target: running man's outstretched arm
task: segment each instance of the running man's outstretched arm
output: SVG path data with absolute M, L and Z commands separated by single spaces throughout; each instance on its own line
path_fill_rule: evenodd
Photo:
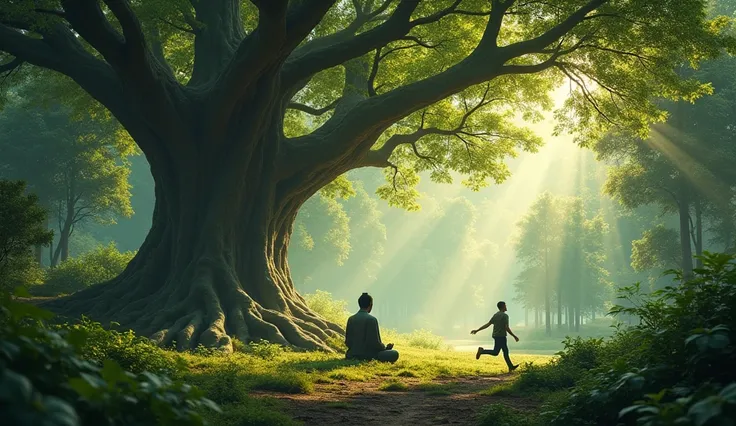
M 474 335 L 479 332 L 489 327 L 492 323 L 492 321 L 488 320 L 490 321 L 479 328 L 471 331 L 471 334 Z

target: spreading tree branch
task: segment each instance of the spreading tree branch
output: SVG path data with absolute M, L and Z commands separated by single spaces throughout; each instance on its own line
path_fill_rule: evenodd
M 429 49 L 434 49 L 442 45 L 442 40 L 436 44 L 430 44 L 414 36 L 405 36 L 400 38 L 400 40 L 411 41 L 412 43 L 407 45 L 403 45 L 384 50 L 386 46 L 379 47 L 375 52 L 371 68 L 367 81 L 367 89 L 369 96 L 377 96 L 375 81 L 378 73 L 381 61 L 391 54 L 403 50 L 419 47 L 423 47 Z
M 320 108 L 311 107 L 311 106 L 295 102 L 290 102 L 287 106 L 287 108 L 301 111 L 314 116 L 320 116 L 329 111 L 334 109 L 340 100 L 340 97 L 330 103 L 324 107 Z
M 16 58 L 4 64 L 0 64 L 0 74 L 5 73 L 9 73 L 15 70 L 21 66 L 24 62 L 21 58 Z
M 431 135 L 440 135 L 457 137 L 465 143 L 467 147 L 474 146 L 460 135 L 464 134 L 470 136 L 480 137 L 489 136 L 501 136 L 487 132 L 479 133 L 467 131 L 467 122 L 470 117 L 479 110 L 493 102 L 501 99 L 499 98 L 489 98 L 490 88 L 490 84 L 486 86 L 482 97 L 474 106 L 470 107 L 466 105 L 465 112 L 456 126 L 451 129 L 444 129 L 433 127 L 424 127 L 427 110 L 423 110 L 420 120 L 420 125 L 414 132 L 407 134 L 398 134 L 392 135 L 378 150 L 372 150 L 368 153 L 359 167 L 387 167 L 390 157 L 397 147 L 407 144 L 411 145 L 416 156 L 421 159 L 428 161 L 434 165 L 439 162 L 437 159 L 422 154 L 418 151 L 417 144 L 421 138 Z
M 251 0 L 259 9 L 259 20 L 258 27 L 240 43 L 231 61 L 218 81 L 218 87 L 213 98 L 215 114 L 227 117 L 239 99 L 241 99 L 254 82 L 276 63 L 284 59 L 318 24 L 336 0 L 314 0 L 301 2 L 290 7 L 288 0 Z
M 507 46 L 498 46 L 496 38 L 500 31 L 505 13 L 510 6 L 509 2 L 495 1 L 496 10 L 492 10 L 481 41 L 472 53 L 460 62 L 437 74 L 361 101 L 348 112 L 337 118 L 333 117 L 301 142 L 319 144 L 320 148 L 305 156 L 301 154 L 298 165 L 293 161 L 286 161 L 289 167 L 297 166 L 297 170 L 326 162 L 353 150 L 364 151 L 366 165 L 385 164 L 385 158 L 375 159 L 376 153 L 370 150 L 372 140 L 359 136 L 382 131 L 397 121 L 438 101 L 474 85 L 489 81 L 501 75 L 515 73 L 533 73 L 553 67 L 557 58 L 566 52 L 561 48 L 546 60 L 535 65 L 506 65 L 509 61 L 534 53 L 540 53 L 554 43 L 560 46 L 560 39 L 582 22 L 587 14 L 593 11 L 607 0 L 592 0 L 537 37 Z M 415 3 L 402 2 L 388 21 L 345 42 L 321 50 L 322 55 L 308 54 L 303 58 L 290 58 L 284 69 L 285 77 L 296 71 L 289 67 L 298 64 L 302 70 L 317 70 L 331 61 L 354 57 L 341 51 L 347 46 L 354 47 L 361 55 L 385 45 L 387 38 L 398 39 L 406 34 L 395 34 L 413 25 L 422 18 L 410 21 L 405 17 L 398 18 L 402 6 L 413 11 Z M 457 8 L 455 4 L 445 11 L 450 13 Z M 294 152 L 304 152 L 300 149 Z
M 342 64 L 350 60 L 364 55 L 401 38 L 407 35 L 412 28 L 436 22 L 456 11 L 462 0 L 457 0 L 447 7 L 430 15 L 410 20 L 419 3 L 417 0 L 401 0 L 397 7 L 385 22 L 367 31 L 351 37 L 333 38 L 334 42 L 326 43 L 319 39 L 313 41 L 298 49 L 287 59 L 282 72 L 282 80 L 287 87 L 298 83 L 325 69 Z

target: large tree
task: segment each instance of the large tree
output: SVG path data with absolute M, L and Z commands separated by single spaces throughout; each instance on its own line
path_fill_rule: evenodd
M 649 97 L 691 98 L 705 92 L 699 82 L 679 78 L 673 70 L 678 64 L 716 55 L 722 43 L 721 24 L 705 21 L 705 0 L 562 0 L 558 1 L 484 0 L 301 0 L 182 0 L 167 2 L 116 0 L 8 0 L 0 12 L 0 51 L 7 52 L 6 70 L 24 62 L 64 73 L 106 107 L 126 128 L 148 159 L 157 189 L 153 226 L 136 257 L 120 277 L 52 304 L 65 314 L 87 313 L 100 320 L 114 320 L 184 349 L 200 344 L 231 348 L 231 335 L 247 341 L 260 338 L 307 348 L 325 348 L 327 338 L 343 330 L 312 313 L 293 288 L 286 257 L 293 222 L 301 205 L 324 186 L 353 168 L 386 167 L 390 184 L 380 193 L 396 203 L 408 202 L 417 177 L 412 172 L 428 170 L 437 181 L 450 181 L 450 170 L 464 174 L 472 188 L 507 176 L 503 159 L 520 147 L 533 149 L 539 141 L 510 120 L 521 114 L 530 119 L 539 108 L 551 105 L 547 94 L 566 76 L 576 88 L 561 117 L 566 127 L 586 137 L 603 132 L 611 122 L 643 130 L 661 116 Z M 283 128 L 300 114 L 313 114 L 298 134 Z

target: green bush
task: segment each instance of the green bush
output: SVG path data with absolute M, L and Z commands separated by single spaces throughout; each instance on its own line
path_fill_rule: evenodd
M 78 257 L 69 259 L 48 270 L 45 284 L 31 288 L 34 294 L 40 296 L 54 296 L 62 294 L 70 294 L 96 284 L 102 283 L 118 276 L 125 268 L 134 256 L 136 252 L 119 252 L 113 242 L 106 246 L 99 246 L 93 250 Z
M 531 426 L 536 424 L 532 416 L 519 410 L 514 409 L 501 404 L 491 404 L 491 405 L 484 407 L 478 415 L 478 426 Z
M 26 184 L 22 181 L 12 181 L 0 179 L 0 291 L 8 292 L 20 285 L 33 284 L 38 278 L 39 269 L 32 256 L 32 246 L 37 245 L 48 245 L 52 240 L 53 232 L 47 230 L 44 224 L 48 214 L 38 203 L 38 197 L 32 194 L 26 194 Z
M 519 377 L 512 385 L 514 391 L 528 392 L 543 391 L 555 391 L 563 389 L 567 389 L 575 385 L 577 378 L 582 374 L 582 370 L 574 366 L 560 363 L 558 359 L 548 364 L 539 366 L 531 364 L 527 364 L 522 368 L 522 373 Z
M 579 337 L 567 337 L 563 342 L 564 350 L 559 353 L 559 362 L 562 366 L 583 369 L 592 369 L 598 367 L 602 353 L 605 349 L 604 340 L 592 338 L 586 339 Z
M 172 381 L 166 377 L 146 372 L 136 375 L 123 369 L 114 360 L 105 360 L 101 365 L 79 357 L 80 347 L 87 338 L 81 329 L 64 333 L 44 328 L 38 320 L 49 318 L 46 312 L 32 306 L 16 302 L 3 293 L 0 302 L 0 365 L 0 416 L 4 423 L 21 426 L 50 425 L 68 426 L 85 425 L 93 426 L 102 425 L 203 425 L 203 420 L 199 413 L 203 408 L 219 409 L 213 402 L 203 397 L 200 391 L 188 385 Z
M 733 368 L 736 358 L 736 256 L 706 253 L 702 258 L 704 267 L 696 270 L 694 277 L 678 286 L 672 286 L 650 293 L 644 293 L 638 284 L 620 290 L 620 298 L 627 301 L 626 306 L 616 306 L 611 312 L 639 318 L 640 324 L 618 331 L 612 338 L 605 340 L 568 339 L 559 359 L 548 366 L 548 370 L 529 368 L 522 372 L 518 384 L 556 381 L 549 378 L 568 376 L 570 380 L 556 385 L 571 388 L 565 398 L 557 396 L 547 404 L 544 415 L 545 423 L 552 425 L 598 425 L 602 424 L 707 426 L 733 423 L 736 412 L 736 372 Z M 675 271 L 675 279 L 683 279 Z
M 343 300 L 337 300 L 333 298 L 331 293 L 319 290 L 316 290 L 316 292 L 311 294 L 305 294 L 304 297 L 309 308 L 313 311 L 329 321 L 344 327 L 350 314 L 347 310 L 347 302 Z
M 448 349 L 449 347 L 444 344 L 444 339 L 440 336 L 435 335 L 431 332 L 426 330 L 415 330 L 410 333 L 399 333 L 393 329 L 382 330 L 382 339 L 384 343 L 393 343 L 399 347 L 402 346 L 417 347 L 417 348 L 438 350 L 443 349 Z
M 438 350 L 445 347 L 443 338 L 434 334 L 428 330 L 420 329 L 421 330 L 416 330 L 405 336 L 406 344 L 411 347 L 415 347 L 425 349 L 431 349 Z
M 179 376 L 184 368 L 184 361 L 180 356 L 164 350 L 155 345 L 150 339 L 138 336 L 131 330 L 122 332 L 112 329 L 106 329 L 100 324 L 83 317 L 78 323 L 61 325 L 55 328 L 62 334 L 68 335 L 76 341 L 79 353 L 83 358 L 101 363 L 105 360 L 114 360 L 123 368 L 134 373 L 150 372 L 172 376 Z
M 257 342 L 251 342 L 243 347 L 242 349 L 244 353 L 250 354 L 259 358 L 267 360 L 273 360 L 281 354 L 290 350 L 289 348 L 266 341 L 259 341 Z

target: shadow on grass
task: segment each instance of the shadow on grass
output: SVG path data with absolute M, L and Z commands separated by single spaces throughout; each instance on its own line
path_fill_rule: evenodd
M 285 369 L 301 371 L 308 373 L 316 372 L 327 372 L 341 368 L 357 366 L 368 363 L 370 361 L 364 361 L 341 359 L 336 359 L 332 360 L 306 361 L 292 361 L 283 363 L 283 368 Z
M 427 395 L 438 396 L 443 396 L 452 395 L 456 389 L 456 385 L 449 383 L 444 384 L 442 383 L 434 383 L 429 382 L 425 383 L 421 383 L 413 387 L 412 390 L 414 390 L 426 393 Z

